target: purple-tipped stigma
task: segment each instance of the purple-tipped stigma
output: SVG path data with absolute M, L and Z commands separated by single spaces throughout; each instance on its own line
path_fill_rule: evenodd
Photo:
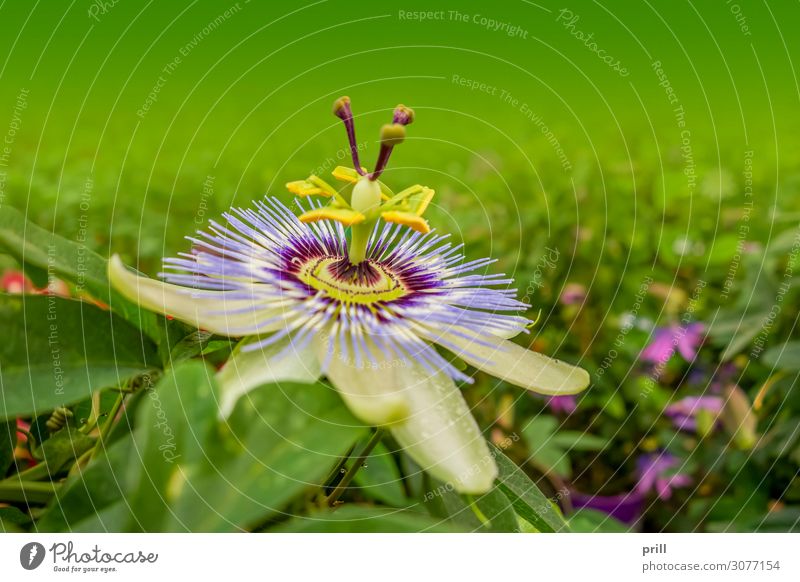
M 367 175 L 362 169 L 359 159 L 353 117 L 349 97 L 344 96 L 334 101 L 333 113 L 345 123 L 352 158 L 356 172 L 362 176 L 366 175 L 372 181 L 376 181 L 386 168 L 393 148 L 405 139 L 405 126 L 414 122 L 414 110 L 402 104 L 397 105 L 393 112 L 392 124 L 382 126 L 381 135 L 381 146 L 374 171 Z
M 333 113 L 343 121 L 346 129 L 352 158 L 355 170 L 360 175 L 365 175 L 359 160 L 358 150 L 355 133 L 354 122 L 349 97 L 343 96 L 335 101 L 333 108 Z

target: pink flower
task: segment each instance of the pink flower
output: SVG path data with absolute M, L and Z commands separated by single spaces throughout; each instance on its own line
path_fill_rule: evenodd
M 665 408 L 664 414 L 671 419 L 676 428 L 693 432 L 697 430 L 697 417 L 699 413 L 708 413 L 711 419 L 716 419 L 722 410 L 724 403 L 723 397 L 717 396 L 690 396 L 677 401 L 671 404 Z
M 577 407 L 577 400 L 575 395 L 565 395 L 561 396 L 553 396 L 548 399 L 548 405 L 551 411 L 555 413 L 561 413 L 568 415 L 574 412 Z
M 586 298 L 586 288 L 582 285 L 578 283 L 569 283 L 564 286 L 560 296 L 560 302 L 564 305 L 575 305 L 582 304 Z
M 639 480 L 634 490 L 643 495 L 651 491 L 655 491 L 660 500 L 667 500 L 671 497 L 673 489 L 687 487 L 693 482 L 691 476 L 680 473 L 674 473 L 673 469 L 681 466 L 682 462 L 679 458 L 667 452 L 660 452 L 641 456 L 637 463 Z
M 641 352 L 641 359 L 656 364 L 665 364 L 673 355 L 676 349 L 687 362 L 691 362 L 696 358 L 698 350 L 703 341 L 705 328 L 704 324 L 699 322 L 689 323 L 686 327 L 675 324 L 665 327 L 657 328 L 653 335 L 652 342 Z

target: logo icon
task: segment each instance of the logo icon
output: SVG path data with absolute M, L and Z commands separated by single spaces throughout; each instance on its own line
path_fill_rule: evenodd
M 45 549 L 43 545 L 37 542 L 30 542 L 23 546 L 20 552 L 20 562 L 23 568 L 27 570 L 33 570 L 40 566 L 45 557 Z

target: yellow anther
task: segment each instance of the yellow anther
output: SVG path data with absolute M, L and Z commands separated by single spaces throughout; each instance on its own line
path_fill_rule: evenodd
M 422 191 L 409 197 L 409 203 L 413 212 L 421 217 L 428 207 L 435 194 L 434 190 L 426 187 L 422 187 Z
M 333 177 L 341 181 L 352 183 L 356 183 L 361 176 L 353 169 L 345 166 L 337 166 L 332 172 Z M 367 172 L 366 168 L 362 167 L 362 171 L 365 173 Z
M 382 212 L 381 217 L 387 222 L 399 224 L 409 227 L 414 230 L 424 234 L 430 232 L 430 228 L 426 220 L 419 215 L 411 212 L 393 211 Z
M 300 221 L 306 223 L 322 220 L 332 220 L 340 223 L 346 226 L 351 226 L 365 221 L 365 216 L 359 212 L 350 209 L 342 208 L 335 208 L 328 206 L 329 207 L 316 208 L 306 212 L 299 216 Z
M 311 195 L 319 195 L 317 194 L 327 195 L 323 190 L 314 184 L 306 180 L 299 180 L 286 183 L 286 187 L 290 193 L 303 197 Z

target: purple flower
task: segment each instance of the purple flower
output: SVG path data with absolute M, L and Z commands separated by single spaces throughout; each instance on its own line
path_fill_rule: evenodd
M 562 413 L 566 415 L 572 414 L 577 409 L 577 398 L 573 395 L 564 395 L 560 396 L 553 396 L 548 399 L 548 405 L 551 411 L 555 413 Z
M 626 524 L 632 524 L 639 520 L 641 516 L 643 508 L 643 496 L 636 491 L 609 496 L 595 495 L 590 495 L 576 491 L 572 491 L 570 495 L 570 500 L 574 509 L 588 508 L 602 512 Z
M 671 497 L 673 488 L 688 487 L 692 482 L 692 478 L 688 475 L 672 471 L 683 464 L 678 457 L 666 452 L 642 455 L 637 462 L 637 471 L 639 478 L 635 491 L 642 495 L 655 491 L 660 500 L 666 500 Z
M 701 413 L 708 413 L 711 418 L 715 419 L 720 413 L 724 404 L 723 398 L 719 396 L 690 396 L 677 401 L 666 407 L 664 411 L 665 416 L 671 419 L 675 427 L 679 429 L 693 432 L 697 430 L 697 416 Z
M 704 338 L 705 325 L 700 322 L 689 323 L 686 327 L 675 324 L 664 327 L 657 328 L 650 344 L 642 351 L 641 358 L 646 361 L 659 365 L 665 364 L 673 355 L 676 349 L 687 362 L 692 362 L 697 355 L 698 350 Z
M 574 509 L 587 508 L 600 511 L 626 524 L 632 524 L 638 521 L 643 512 L 645 499 L 648 493 L 655 491 L 659 499 L 667 500 L 671 497 L 673 489 L 688 486 L 692 483 L 692 479 L 689 475 L 673 472 L 681 463 L 681 459 L 665 451 L 652 454 L 644 455 L 639 458 L 637 464 L 637 483 L 632 491 L 609 496 L 591 495 L 573 490 L 569 496 Z

